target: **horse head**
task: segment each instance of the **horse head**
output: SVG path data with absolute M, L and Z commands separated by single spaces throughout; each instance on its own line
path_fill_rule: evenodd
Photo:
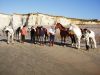
M 57 23 L 55 27 L 55 29 L 57 29 L 61 27 L 61 24 L 59 23 Z
M 85 28 L 86 29 L 81 29 L 82 34 L 82 38 L 85 38 L 87 34 L 90 34 L 91 32 L 89 29 Z
M 65 26 L 64 28 L 62 24 L 58 23 L 57 23 L 55 27 L 55 29 L 59 29 L 58 28 L 61 30 L 66 30 Z

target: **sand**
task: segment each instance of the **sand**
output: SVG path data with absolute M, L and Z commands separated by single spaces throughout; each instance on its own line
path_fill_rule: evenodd
M 16 42 L 13 44 L 6 44 L 6 42 L 2 41 L 1 40 L 0 47 L 0 75 L 100 75 L 100 48 L 99 44 L 97 49 L 90 49 L 89 51 L 85 51 L 85 49 L 84 45 L 80 47 L 82 48 L 80 49 L 71 48 L 70 46 L 64 46 L 64 47 L 57 45 L 52 46 L 54 47 L 50 47 L 47 45 L 41 46 L 32 44 L 27 42 L 23 44 L 18 42 Z

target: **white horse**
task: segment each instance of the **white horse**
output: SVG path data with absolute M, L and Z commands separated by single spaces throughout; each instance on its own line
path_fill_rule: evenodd
M 7 42 L 9 45 L 10 41 L 13 43 L 14 43 L 14 31 L 12 27 L 10 26 L 5 26 L 4 30 L 2 31 L 6 32 L 7 38 Z
M 92 47 L 92 40 L 94 44 L 94 48 L 97 48 L 95 36 L 95 33 L 91 30 L 87 29 L 83 29 L 82 32 L 82 34 L 86 42 L 86 48 L 88 51 L 91 45 L 91 49 Z
M 70 25 L 69 30 L 71 31 L 75 34 L 76 42 L 76 48 L 80 49 L 80 43 L 81 37 L 82 35 L 81 30 L 78 26 L 74 24 L 70 24 L 69 27 Z

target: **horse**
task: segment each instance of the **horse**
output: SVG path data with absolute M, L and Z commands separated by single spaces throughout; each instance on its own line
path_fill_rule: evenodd
M 7 40 L 7 44 L 11 43 L 10 42 L 10 39 L 13 44 L 14 42 L 14 31 L 12 27 L 10 26 L 5 26 L 3 30 L 5 33 L 6 31 Z
M 66 40 L 66 38 L 68 35 L 71 39 L 72 43 L 72 46 L 75 42 L 76 44 L 75 38 L 73 33 L 69 31 L 69 28 L 65 28 L 62 24 L 58 23 L 57 23 L 55 27 L 55 29 L 58 29 L 59 27 L 61 39 L 61 44 L 65 44 Z
M 72 30 L 75 35 L 76 41 L 76 48 L 80 49 L 80 43 L 82 35 L 81 29 L 76 25 L 74 24 L 70 24 L 69 27 L 70 25 L 69 29 L 71 32 Z
M 48 36 L 47 29 L 42 26 L 37 26 L 36 29 L 36 38 L 37 42 L 40 42 L 40 32 L 42 27 L 43 27 L 44 33 L 44 40 L 45 44 L 48 39 Z
M 82 35 L 85 40 L 86 44 L 86 50 L 89 50 L 90 46 L 91 46 L 92 49 L 92 40 L 94 44 L 94 48 L 97 48 L 96 42 L 95 35 L 94 31 L 90 30 L 86 28 L 85 29 L 81 29 L 82 31 Z
M 44 39 L 45 45 L 48 40 L 48 36 L 49 37 L 47 28 L 43 28 L 45 34 Z
M 18 27 L 15 31 L 16 39 L 16 40 L 21 41 L 21 30 L 23 26 Z
M 41 27 L 39 26 L 37 26 L 36 29 L 36 42 L 40 42 L 40 31 Z

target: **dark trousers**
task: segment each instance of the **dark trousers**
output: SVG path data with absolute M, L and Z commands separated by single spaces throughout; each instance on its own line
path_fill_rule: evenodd
M 50 41 L 53 41 L 54 43 L 55 36 L 54 35 L 50 35 Z
M 31 40 L 35 45 L 35 35 L 31 35 Z
M 48 35 L 45 35 L 44 40 L 45 44 L 48 40 Z
M 50 46 L 53 46 L 55 37 L 56 36 L 51 34 L 50 37 Z
M 21 35 L 21 41 L 24 42 L 25 42 L 25 35 Z

